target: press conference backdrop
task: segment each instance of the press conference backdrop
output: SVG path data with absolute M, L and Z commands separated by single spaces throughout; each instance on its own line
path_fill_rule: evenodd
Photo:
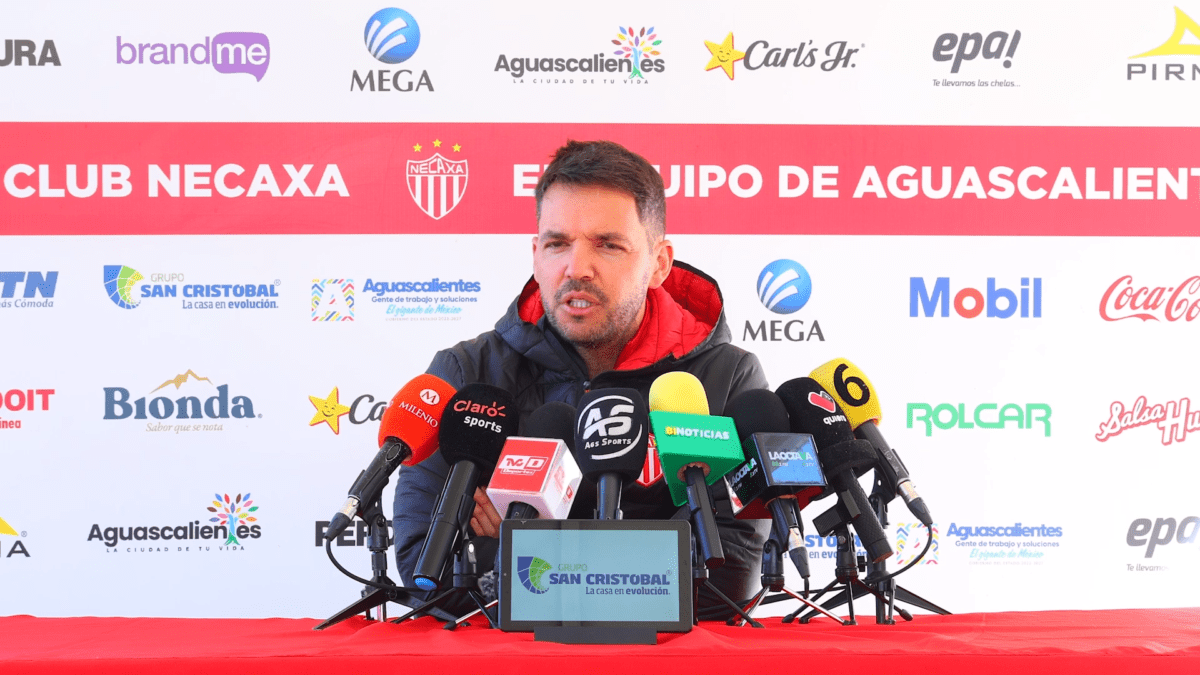
M 552 151 L 568 138 L 617 140 L 647 157 L 665 175 L 669 232 L 679 256 L 720 281 L 734 343 L 759 355 L 773 387 L 842 355 L 871 376 L 885 411 L 880 427 L 907 464 L 936 518 L 932 550 L 902 584 L 954 612 L 1196 605 L 1199 600 L 1198 397 L 1200 134 L 1193 126 L 1200 73 L 1200 2 L 645 3 L 230 3 L 191 5 L 10 3 L 0 9 L 0 173 L 0 614 L 254 617 L 327 615 L 358 597 L 359 586 L 334 571 L 319 543 L 323 525 L 376 450 L 377 421 L 388 398 L 441 348 L 489 329 L 529 278 L 534 183 Z M 928 536 L 897 499 L 889 527 L 900 564 L 912 559 Z M 815 584 L 832 578 L 834 547 L 811 530 L 820 502 L 804 510 Z M 350 529 L 333 550 L 353 571 L 368 572 L 364 532 Z

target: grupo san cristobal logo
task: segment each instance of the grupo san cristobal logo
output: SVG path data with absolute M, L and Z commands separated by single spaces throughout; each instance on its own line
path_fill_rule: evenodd
M 544 574 L 551 569 L 551 564 L 537 557 L 531 556 L 517 556 L 517 574 L 522 585 L 530 592 L 536 594 L 544 594 L 549 590 L 542 580 Z
M 247 492 L 244 496 L 239 494 L 231 500 L 228 494 L 215 494 L 215 501 L 206 509 L 216 515 L 209 518 L 209 522 L 215 523 L 219 526 L 227 528 L 228 535 L 224 545 L 239 545 L 240 543 L 237 537 L 238 526 L 244 522 L 249 523 L 257 522 L 257 518 L 251 514 L 257 511 L 260 507 L 252 505 L 251 494 Z

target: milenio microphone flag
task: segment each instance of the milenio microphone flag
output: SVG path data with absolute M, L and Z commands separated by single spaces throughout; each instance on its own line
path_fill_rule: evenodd
M 474 492 L 479 485 L 489 479 L 507 439 L 518 431 L 519 415 L 513 397 L 505 390 L 489 385 L 476 383 L 467 385 L 452 397 L 445 408 L 439 434 L 440 448 L 443 456 L 451 468 L 433 513 L 430 528 L 419 555 L 414 575 L 415 584 L 423 590 L 438 590 L 451 553 L 475 507 Z
M 355 516 L 360 514 L 364 504 L 368 504 L 376 498 L 389 481 L 391 475 L 400 465 L 411 466 L 423 461 L 436 450 L 438 437 L 437 431 L 445 406 L 455 392 L 453 387 L 436 376 L 423 374 L 411 380 L 395 395 L 382 415 L 378 437 L 380 450 L 365 470 L 361 472 L 350 489 L 346 503 L 332 519 L 324 537 L 327 541 L 331 541 L 344 531 Z
M 795 433 L 808 433 L 812 435 L 816 445 L 819 460 L 830 486 L 835 490 L 872 562 L 879 562 L 891 556 L 893 552 L 881 525 L 856 477 L 855 469 L 873 466 L 876 460 L 874 448 L 867 442 L 855 438 L 846 417 L 832 397 L 813 378 L 803 377 L 784 382 L 776 391 L 789 413 L 791 429 Z M 823 528 L 819 517 L 813 521 L 820 535 L 827 536 L 832 529 Z
M 525 436 L 508 437 L 486 492 L 489 499 L 505 519 L 566 519 L 577 494 L 582 475 L 566 439 L 572 439 L 576 408 L 562 402 L 550 402 L 541 406 L 531 413 L 524 427 Z
M 574 429 L 575 454 L 584 477 L 588 480 L 596 483 L 597 497 L 596 519 L 612 520 L 621 518 L 620 501 L 624 486 L 637 479 L 642 470 L 648 450 L 649 426 L 645 400 L 638 390 L 624 388 L 610 388 L 588 391 L 580 401 Z
M 846 359 L 838 358 L 821 365 L 809 375 L 819 383 L 838 401 L 857 437 L 871 443 L 878 455 L 877 466 L 882 473 L 882 479 L 897 493 L 901 496 L 912 513 L 927 527 L 931 527 L 933 522 L 929 509 L 918 493 L 904 464 L 890 444 L 885 440 L 878 427 L 882 417 L 882 411 L 877 391 L 863 371 Z

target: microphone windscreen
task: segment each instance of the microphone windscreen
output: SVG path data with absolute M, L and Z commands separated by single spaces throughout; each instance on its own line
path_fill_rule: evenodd
M 730 400 L 725 409 L 725 416 L 730 417 L 734 420 L 740 440 L 744 441 L 752 434 L 761 432 L 786 433 L 791 432 L 788 412 L 778 395 L 766 389 L 755 389 L 743 392 Z
M 709 415 L 709 406 L 703 385 L 697 377 L 688 372 L 677 371 L 663 374 L 654 380 L 649 391 L 649 410 L 685 413 L 699 415 Z
M 451 398 L 445 409 L 439 435 L 439 440 L 442 453 L 447 462 L 452 465 L 460 461 L 471 461 L 484 468 L 489 475 L 499 457 L 507 438 L 517 434 L 519 417 L 514 398 L 508 392 L 495 386 L 479 383 L 465 385 Z
M 636 479 L 641 473 L 647 455 L 649 430 L 648 415 L 644 399 L 638 390 L 624 388 L 590 390 L 580 401 L 574 429 L 575 456 L 583 475 L 594 482 L 604 473 L 617 473 L 627 482 Z
M 791 433 L 807 433 L 812 435 L 819 452 L 834 444 L 854 440 L 853 432 L 847 419 L 838 405 L 819 383 L 808 377 L 801 377 L 783 383 L 776 391 L 788 413 Z
M 412 379 L 397 392 L 382 415 L 378 437 L 380 448 L 390 439 L 402 441 L 413 454 L 401 463 L 407 466 L 412 466 L 428 458 L 438 447 L 438 429 L 447 403 L 455 393 L 455 389 L 440 378 L 426 373 Z
M 870 421 L 880 422 L 882 417 L 881 406 L 874 386 L 863 372 L 847 359 L 839 358 L 830 361 L 813 370 L 810 376 L 820 384 L 831 394 L 840 405 L 852 428 L 856 429 L 865 422 Z
M 534 438 L 541 438 L 562 440 L 573 453 L 575 440 L 574 427 L 576 416 L 576 408 L 564 402 L 558 401 L 552 401 L 544 404 L 532 412 L 526 420 L 524 436 Z

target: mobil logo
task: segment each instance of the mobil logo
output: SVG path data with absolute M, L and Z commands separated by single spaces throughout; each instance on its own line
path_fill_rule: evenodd
M 910 317 L 949 317 L 951 304 L 957 316 L 970 319 L 978 317 L 986 311 L 986 317 L 1005 319 L 1015 316 L 1022 318 L 1042 318 L 1042 278 L 1021 277 L 1017 290 L 998 285 L 996 277 L 987 277 L 986 282 L 986 292 L 969 286 L 952 292 L 950 277 L 936 277 L 931 286 L 924 277 L 910 277 Z

